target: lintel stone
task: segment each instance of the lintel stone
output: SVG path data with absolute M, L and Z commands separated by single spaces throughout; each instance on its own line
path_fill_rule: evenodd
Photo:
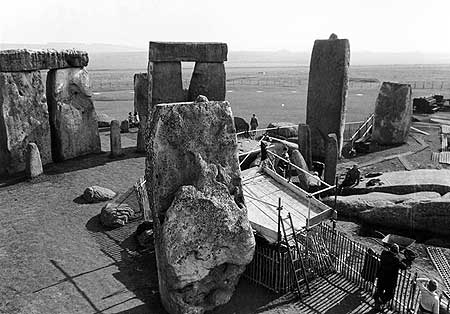
M 58 69 L 75 67 L 79 68 L 86 67 L 89 61 L 88 52 L 70 49 L 58 51 L 53 49 L 45 50 L 16 49 L 14 50 L 6 50 L 0 51 L 0 72 L 23 72 L 50 69 Z
M 207 62 L 218 63 L 226 61 L 228 49 L 226 43 L 212 43 L 190 42 L 151 42 L 149 44 L 149 61 L 156 62 L 171 62 L 175 61 L 196 62 Z

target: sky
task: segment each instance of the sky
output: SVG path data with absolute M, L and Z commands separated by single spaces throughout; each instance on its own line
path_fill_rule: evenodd
M 423 52 L 450 53 L 450 0 L 444 0 L 285 0 L 220 0 L 78 0 L 74 1 L 48 0 L 3 0 L 0 12 L 0 43 L 34 43 L 41 44 L 52 42 L 104 43 L 130 46 L 146 50 L 150 41 L 212 41 L 228 43 L 229 50 L 272 51 L 284 50 L 297 51 L 310 51 L 315 39 L 326 39 L 333 32 L 341 38 L 349 38 L 352 51 L 394 52 Z

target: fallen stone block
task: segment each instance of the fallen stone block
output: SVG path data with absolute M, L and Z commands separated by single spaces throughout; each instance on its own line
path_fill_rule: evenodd
M 27 177 L 30 178 L 34 178 L 42 174 L 43 172 L 43 168 L 42 164 L 39 150 L 36 144 L 34 143 L 28 143 L 27 147 L 26 156 L 26 165 L 25 172 Z
M 146 176 L 150 206 L 152 210 L 161 301 L 167 311 L 172 314 L 181 313 L 203 313 L 229 301 L 240 276 L 253 257 L 255 242 L 245 207 L 235 201 L 243 199 L 242 187 L 237 152 L 237 142 L 231 109 L 227 102 L 209 102 L 199 98 L 197 102 L 158 105 L 154 109 L 152 121 L 149 125 L 149 134 Z
M 450 170 L 446 169 L 418 169 L 416 170 L 387 172 L 375 177 L 376 178 L 363 180 L 355 187 L 348 189 L 348 193 L 355 194 L 363 194 L 371 192 L 382 192 L 400 194 L 405 194 L 424 191 L 431 191 L 443 194 L 450 192 Z M 372 186 L 368 186 L 369 180 L 376 180 L 378 183 Z
M 324 158 L 328 133 L 332 133 L 336 134 L 339 147 L 339 156 L 340 156 L 343 144 L 343 137 L 345 122 L 345 114 L 346 100 L 348 85 L 348 72 L 350 56 L 349 40 L 345 39 L 315 40 L 311 58 L 308 86 L 306 123 L 308 124 L 311 130 L 311 140 L 312 154 L 314 158 Z
M 116 195 L 116 193 L 110 189 L 98 186 L 92 186 L 87 188 L 86 188 L 84 192 L 83 193 L 83 198 L 84 198 L 86 202 L 91 203 L 100 202 L 109 200 L 113 199 Z
M 0 176 L 6 176 L 26 170 L 25 169 L 25 157 L 28 143 L 32 142 L 36 144 L 40 153 L 42 164 L 47 164 L 52 161 L 51 150 L 51 142 L 48 110 L 45 95 L 45 91 L 40 72 L 36 71 L 34 72 L 4 73 L 0 73 Z
M 280 137 L 284 139 L 292 138 L 293 137 L 297 137 L 298 133 L 298 126 L 292 123 L 286 122 L 272 122 L 266 127 L 269 128 L 278 128 L 280 129 L 268 130 L 267 133 L 270 136 L 276 137 Z
M 388 82 L 383 82 L 376 101 L 372 135 L 372 140 L 383 145 L 390 145 L 401 144 L 406 142 L 409 131 L 413 109 L 411 97 L 412 92 L 410 84 L 403 84 Z
M 54 50 L 42 50 L 20 49 L 15 50 L 6 50 L 0 51 L 0 72 L 20 72 L 41 70 L 50 69 L 57 69 L 79 67 L 77 68 L 87 67 L 89 60 L 87 52 L 75 50 L 64 50 L 60 51 Z
M 115 228 L 123 226 L 131 220 L 135 214 L 133 209 L 129 205 L 124 203 L 120 204 L 114 203 L 107 203 L 101 210 L 100 217 L 100 221 L 103 226 L 110 228 Z
M 185 42 L 149 42 L 149 61 L 156 62 L 187 61 L 185 62 L 223 62 L 227 60 L 227 53 L 228 51 L 226 43 L 207 43 Z
M 85 69 L 79 68 L 68 68 L 70 69 L 50 70 L 47 76 L 47 99 L 50 116 L 50 125 L 52 129 L 52 144 L 53 160 L 58 161 L 65 160 L 84 155 L 99 152 L 101 151 L 100 140 L 98 129 L 97 117 L 92 99 L 92 93 L 89 84 L 89 78 L 88 73 Z

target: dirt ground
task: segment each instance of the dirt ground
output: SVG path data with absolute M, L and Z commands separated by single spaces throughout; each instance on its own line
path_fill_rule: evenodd
M 136 245 L 132 235 L 140 221 L 132 222 L 122 228 L 107 230 L 100 225 L 98 215 L 104 203 L 86 204 L 79 198 L 85 188 L 92 185 L 100 185 L 111 189 L 123 196 L 137 179 L 144 175 L 145 157 L 134 150 L 136 134 L 134 129 L 132 133 L 122 135 L 122 144 L 125 148 L 123 158 L 109 159 L 109 132 L 101 132 L 103 153 L 80 158 L 45 167 L 45 175 L 31 181 L 23 181 L 21 177 L 0 181 L 0 302 L 0 313 L 16 314 L 47 313 L 165 313 L 159 300 L 155 257 L 153 251 L 142 251 Z M 230 303 L 215 310 L 214 313 L 304 313 L 294 295 L 278 296 L 252 284 L 242 278 Z M 379 245 L 371 238 L 361 235 L 360 226 L 352 222 L 338 221 L 338 228 L 357 240 L 371 246 Z M 338 301 L 327 313 L 349 313 L 357 302 L 362 302 L 359 296 L 352 292 Z M 414 267 L 420 274 L 437 276 L 423 249 L 423 244 L 417 244 L 413 247 L 420 253 Z M 431 149 L 407 157 L 413 164 L 430 166 Z M 369 167 L 370 171 L 387 170 L 397 170 L 403 166 L 395 159 Z M 380 151 L 380 156 L 422 145 L 408 141 L 408 147 Z M 353 162 L 363 163 L 368 157 L 363 156 L 343 161 L 340 171 Z M 136 198 L 133 194 L 124 201 L 137 210 Z M 439 141 L 437 135 L 424 136 L 425 143 Z M 356 313 L 372 313 L 368 310 Z M 322 313 L 311 310 L 307 313 Z

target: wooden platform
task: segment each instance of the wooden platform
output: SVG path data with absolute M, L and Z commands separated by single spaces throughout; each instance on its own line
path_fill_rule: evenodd
M 281 204 L 283 208 L 281 214 L 283 218 L 287 217 L 287 213 L 290 213 L 296 230 L 307 226 L 308 214 L 308 206 L 310 203 L 310 225 L 317 223 L 321 220 L 328 218 L 331 214 L 332 209 L 326 205 L 314 198 L 307 198 L 307 193 L 285 179 L 275 173 L 268 170 L 262 171 L 257 166 L 243 171 L 242 173 L 244 198 L 246 202 L 249 219 L 253 228 L 271 243 L 277 242 L 278 222 L 278 202 L 281 197 Z

